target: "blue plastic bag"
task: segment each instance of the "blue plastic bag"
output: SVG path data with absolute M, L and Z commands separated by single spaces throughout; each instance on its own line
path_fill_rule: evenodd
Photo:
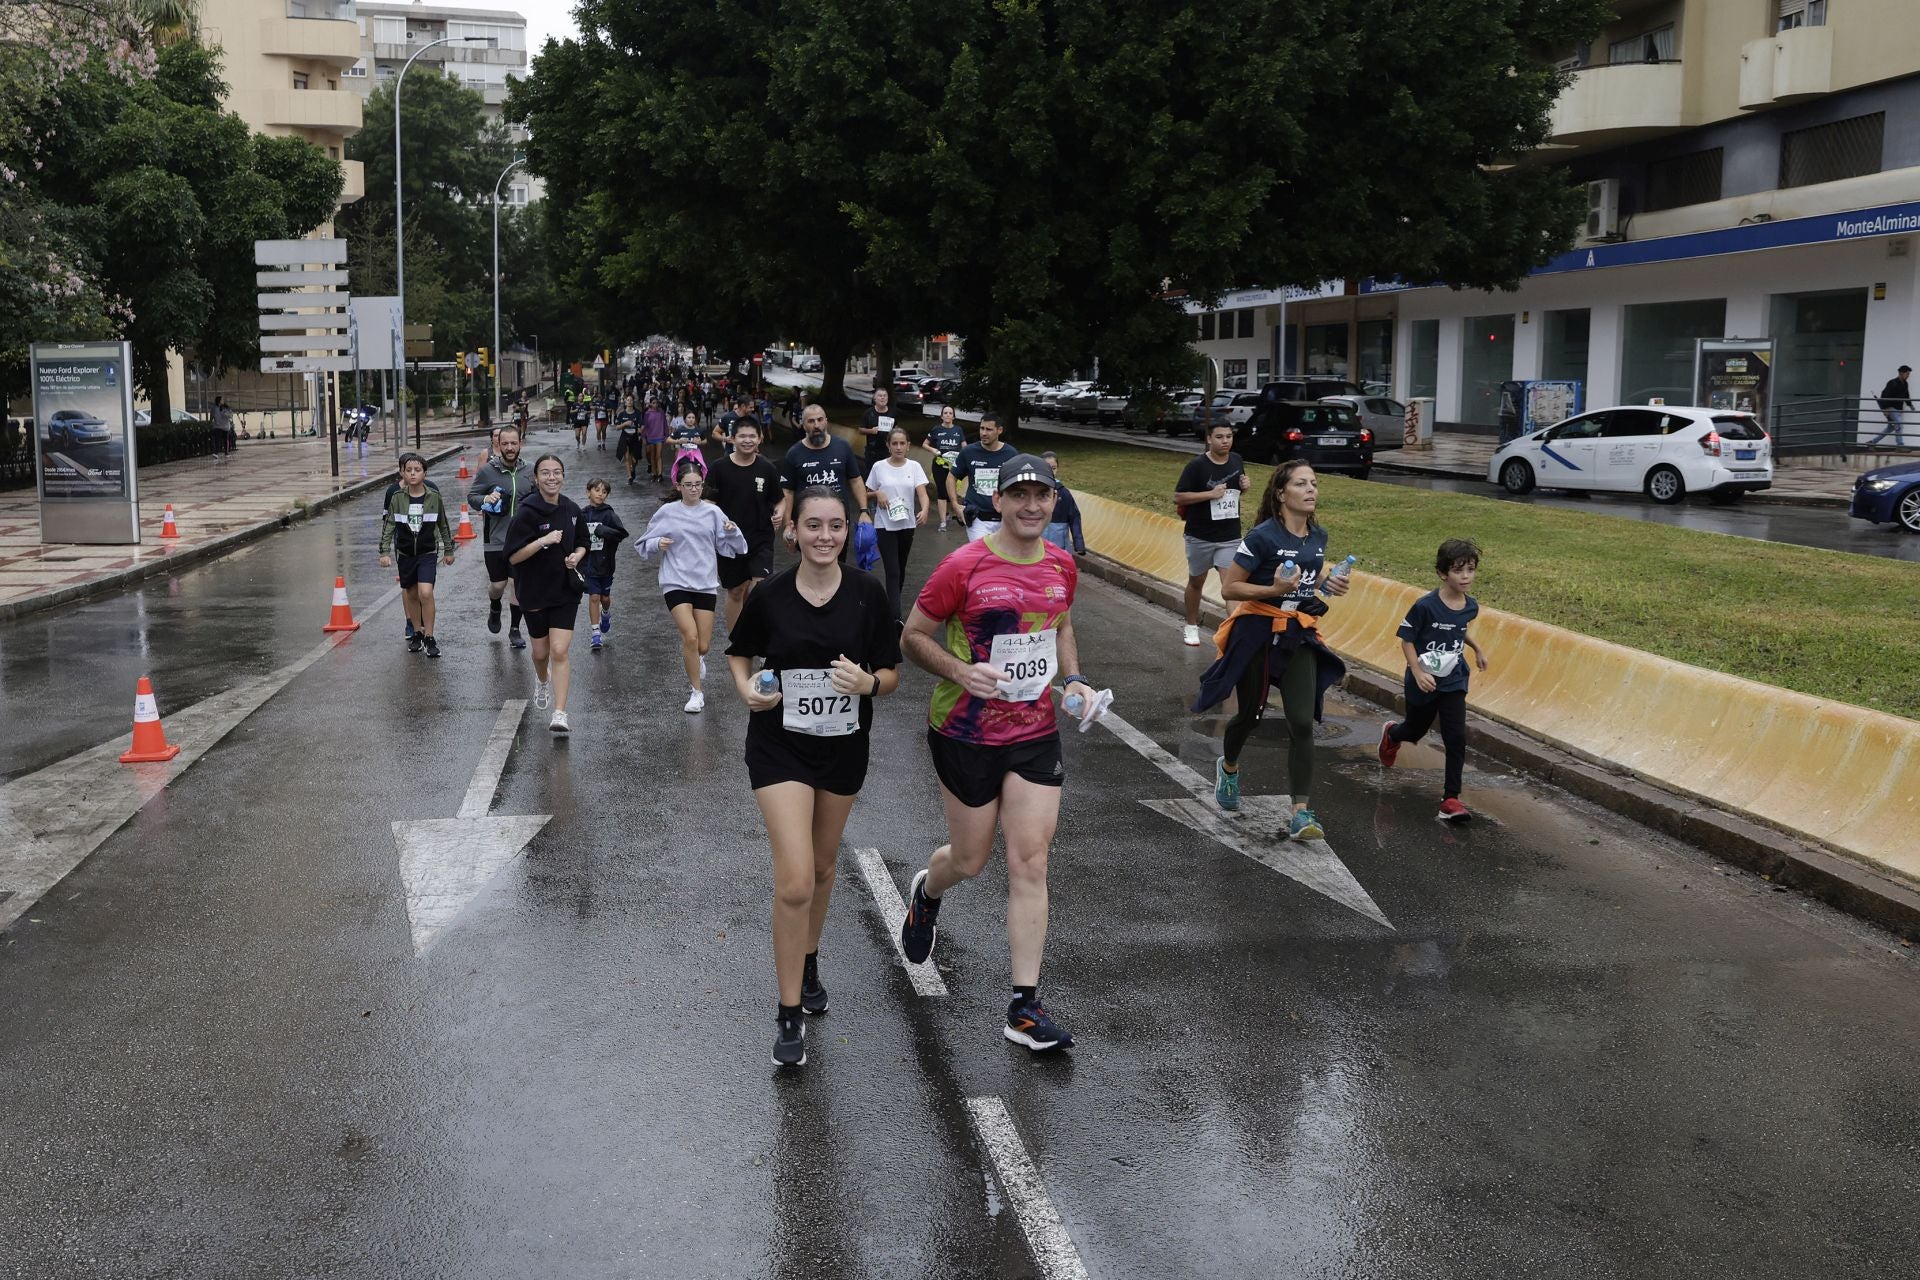
M 878 550 L 877 534 L 873 525 L 868 522 L 860 522 L 856 524 L 855 553 L 858 566 L 864 571 L 871 571 L 880 563 L 880 554 Z

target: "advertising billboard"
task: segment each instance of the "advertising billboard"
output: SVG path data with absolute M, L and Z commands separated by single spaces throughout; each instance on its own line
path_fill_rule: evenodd
M 1694 405 L 1704 408 L 1752 413 L 1763 423 L 1767 421 L 1770 407 L 1770 376 L 1774 345 L 1771 339 L 1697 340 Z
M 137 458 L 133 421 L 130 348 L 126 343 L 33 344 L 30 355 L 38 484 L 43 542 L 138 543 Z

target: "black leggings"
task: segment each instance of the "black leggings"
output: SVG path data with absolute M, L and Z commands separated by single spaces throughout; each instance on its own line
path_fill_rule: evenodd
M 883 564 L 884 578 L 890 605 L 896 621 L 901 619 L 901 600 L 906 564 L 911 552 L 915 530 L 910 528 L 897 531 L 876 529 L 878 547 Z
M 1388 728 L 1389 735 L 1396 743 L 1418 742 L 1438 720 L 1445 751 L 1445 783 L 1444 798 L 1457 799 L 1461 791 L 1466 741 L 1466 692 L 1462 690 L 1436 693 L 1428 700 L 1417 703 L 1409 701 L 1406 718 L 1401 722 Z
M 1287 661 L 1279 679 L 1279 692 L 1289 730 L 1288 767 L 1290 797 L 1294 803 L 1305 803 L 1310 796 L 1313 777 L 1313 732 L 1315 707 L 1318 695 L 1318 659 L 1311 645 L 1304 644 L 1291 652 L 1268 650 L 1269 661 Z M 1267 667 L 1257 656 L 1248 666 L 1236 689 L 1238 708 L 1225 730 L 1223 748 L 1225 763 L 1236 766 L 1244 746 L 1260 720 L 1268 675 Z

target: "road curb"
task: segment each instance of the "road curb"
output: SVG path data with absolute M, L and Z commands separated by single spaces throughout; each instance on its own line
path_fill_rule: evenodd
M 1920 938 L 1920 892 L 1833 852 L 1804 843 L 1735 812 L 1716 808 L 1635 777 L 1586 761 L 1560 747 L 1469 710 L 1470 749 L 1682 841 L 1779 886 L 1795 890 L 1909 940 Z M 1177 587 L 1093 552 L 1078 559 L 1086 572 L 1169 610 L 1177 620 L 1184 593 Z M 1400 679 L 1346 657 L 1349 672 L 1344 689 L 1395 713 L 1404 709 Z M 1227 616 L 1221 607 L 1203 600 L 1201 613 L 1208 629 L 1217 627 Z
M 276 519 L 270 519 L 230 531 L 206 543 L 84 583 L 72 584 L 27 598 L 0 603 L 0 624 L 46 609 L 111 593 L 149 578 L 160 576 L 227 554 L 269 534 L 393 482 L 392 474 L 366 478 L 300 507 L 292 507 Z M 456 455 L 468 446 L 453 444 L 427 455 L 430 464 Z

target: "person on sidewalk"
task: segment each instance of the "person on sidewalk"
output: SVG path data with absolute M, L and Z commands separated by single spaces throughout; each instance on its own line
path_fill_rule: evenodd
M 1242 457 L 1231 450 L 1235 431 L 1229 422 L 1215 421 L 1206 434 L 1207 451 L 1187 464 L 1175 485 L 1174 502 L 1185 525 L 1183 540 L 1188 571 L 1184 597 L 1183 643 L 1192 648 L 1201 645 L 1199 625 L 1202 594 L 1209 571 L 1223 574 L 1233 563 L 1242 538 L 1241 495 L 1250 485 Z
M 1480 611 L 1476 600 L 1467 594 L 1477 574 L 1481 551 L 1472 541 L 1451 538 L 1439 545 L 1435 567 L 1441 585 L 1415 602 L 1397 630 L 1407 665 L 1404 676 L 1405 720 L 1385 725 L 1377 753 L 1383 766 L 1393 767 L 1400 745 L 1418 741 L 1438 720 L 1445 750 L 1444 792 L 1437 816 L 1442 822 L 1463 822 L 1472 816 L 1460 800 L 1466 743 L 1466 703 L 1469 674 L 1464 652 L 1472 649 L 1478 669 L 1485 672 L 1489 664 L 1483 649 L 1469 636 L 1468 627 Z
M 448 567 L 455 562 L 455 543 L 442 494 L 426 482 L 426 461 L 420 454 L 409 452 L 400 457 L 401 483 L 391 490 L 382 526 L 379 563 L 383 567 L 392 567 L 396 550 L 399 558 L 399 579 L 406 613 L 413 629 L 407 640 L 409 652 L 425 651 L 431 659 L 441 657 L 435 634 L 436 614 L 434 596 L 437 568 L 435 561 L 436 546 Z
M 469 506 L 482 511 L 484 556 L 489 584 L 490 605 L 487 626 L 490 633 L 499 634 L 502 597 L 507 593 L 511 574 L 505 538 L 522 499 L 534 490 L 533 477 L 521 461 L 521 437 L 517 428 L 505 424 L 497 429 L 498 443 L 494 456 L 479 468 L 466 497 Z M 527 647 L 521 633 L 523 611 L 517 597 L 511 608 L 509 634 L 510 646 L 515 649 Z
M 1887 422 L 1888 426 L 1867 443 L 1871 446 L 1878 444 L 1890 434 L 1894 437 L 1895 447 L 1904 447 L 1903 430 L 1903 412 L 1911 411 L 1912 403 L 1908 379 L 1911 372 L 1910 366 L 1902 365 L 1898 370 L 1896 376 L 1887 382 L 1880 393 L 1877 403 Z

